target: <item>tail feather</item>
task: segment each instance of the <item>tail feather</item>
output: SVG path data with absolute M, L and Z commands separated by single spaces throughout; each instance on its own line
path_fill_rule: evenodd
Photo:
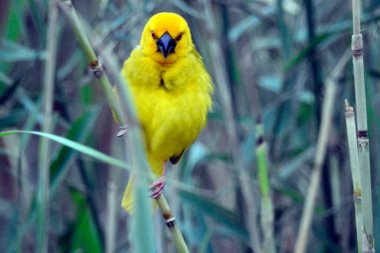
M 124 209 L 130 214 L 133 213 L 134 195 L 133 191 L 134 187 L 134 175 L 131 175 L 130 177 L 123 196 L 121 204 Z M 153 159 L 153 157 L 148 154 L 148 160 L 151 168 L 154 174 L 158 177 L 162 175 L 164 170 L 164 163 L 162 160 L 158 159 Z
M 133 183 L 134 185 L 133 181 L 134 181 L 132 174 L 129 179 L 128 183 L 123 196 L 121 205 L 128 213 L 132 213 L 133 205 Z

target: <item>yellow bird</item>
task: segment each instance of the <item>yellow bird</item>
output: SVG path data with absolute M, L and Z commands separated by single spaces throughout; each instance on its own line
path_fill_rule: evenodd
M 203 62 L 192 41 L 190 30 L 188 25 L 184 18 L 174 13 L 162 12 L 151 17 L 146 24 L 142 33 L 140 44 L 131 53 L 130 57 L 123 63 L 122 76 L 126 79 L 131 91 L 137 111 L 139 122 L 143 131 L 148 162 L 152 170 L 160 179 L 152 185 L 152 197 L 156 199 L 161 193 L 165 183 L 165 162 L 169 161 L 174 164 L 178 162 L 186 149 L 194 142 L 202 128 L 206 125 L 207 113 L 212 105 L 212 97 L 213 88 L 211 79 L 204 66 Z M 133 206 L 131 177 L 126 188 L 122 202 L 123 208 L 130 212 Z

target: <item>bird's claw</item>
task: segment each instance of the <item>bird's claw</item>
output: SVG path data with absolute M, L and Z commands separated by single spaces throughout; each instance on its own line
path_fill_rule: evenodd
M 161 176 L 161 177 L 156 180 L 158 181 L 153 182 L 150 186 L 149 188 L 151 192 L 151 197 L 154 199 L 158 198 L 161 194 L 164 188 L 165 184 L 166 178 L 165 176 Z

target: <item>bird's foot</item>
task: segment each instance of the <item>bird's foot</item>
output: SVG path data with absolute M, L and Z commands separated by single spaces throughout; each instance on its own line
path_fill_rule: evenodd
M 150 185 L 149 190 L 150 188 L 151 193 L 151 197 L 154 199 L 158 198 L 161 194 L 164 188 L 166 180 L 166 176 L 164 175 L 163 175 Z
M 158 198 L 161 194 L 165 186 L 166 180 L 166 168 L 165 163 L 164 161 L 163 167 L 163 169 L 164 167 L 162 176 L 157 179 L 156 181 L 151 184 L 149 188 L 151 192 L 151 197 L 154 199 Z

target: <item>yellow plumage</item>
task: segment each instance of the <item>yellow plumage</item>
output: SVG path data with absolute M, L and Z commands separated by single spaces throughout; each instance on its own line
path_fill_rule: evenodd
M 137 110 L 138 118 L 142 128 L 148 160 L 152 170 L 157 176 L 161 176 L 164 169 L 164 163 L 169 160 L 176 163 L 186 149 L 194 142 L 200 131 L 206 125 L 207 113 L 212 104 L 211 96 L 213 89 L 211 79 L 204 66 L 201 58 L 193 45 L 189 28 L 185 20 L 180 16 L 174 13 L 160 13 L 151 17 L 144 28 L 139 46 L 134 49 L 129 58 L 123 63 L 122 74 L 129 84 Z M 129 212 L 132 207 L 131 181 L 130 179 L 122 201 L 122 206 Z

